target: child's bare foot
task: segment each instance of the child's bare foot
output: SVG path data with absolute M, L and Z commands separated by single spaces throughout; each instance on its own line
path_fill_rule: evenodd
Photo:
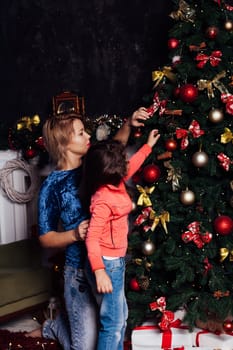
M 35 338 L 40 337 L 41 339 L 42 335 L 42 327 L 35 329 L 30 332 L 28 332 L 24 335 L 27 337 L 30 337 Z

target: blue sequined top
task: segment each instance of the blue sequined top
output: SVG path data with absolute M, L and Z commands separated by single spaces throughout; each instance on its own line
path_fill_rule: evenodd
M 42 184 L 39 195 L 38 204 L 38 215 L 39 235 L 42 235 L 50 231 L 58 231 L 59 223 L 61 223 L 64 231 L 76 228 L 80 223 L 82 221 L 87 218 L 83 212 L 78 194 L 78 184 L 80 183 L 81 175 L 81 169 L 80 167 L 76 169 L 63 171 L 52 171 Z M 86 256 L 85 242 L 76 242 L 66 247 L 66 265 L 79 268 L 83 268 L 84 260 Z

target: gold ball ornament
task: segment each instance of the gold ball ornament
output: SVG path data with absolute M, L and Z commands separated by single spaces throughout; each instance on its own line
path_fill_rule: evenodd
M 225 29 L 228 31 L 232 31 L 233 29 L 233 21 L 229 20 L 227 20 L 224 25 Z
M 214 108 L 209 112 L 208 117 L 208 119 L 213 123 L 217 123 L 221 122 L 224 118 L 224 114 L 222 110 L 220 109 Z
M 193 164 L 197 167 L 203 167 L 207 165 L 208 161 L 208 159 L 209 159 L 207 154 L 206 153 L 202 151 L 198 151 L 193 154 L 192 159 Z
M 193 191 L 187 189 L 187 190 L 182 191 L 180 197 L 180 201 L 181 199 L 182 204 L 187 205 L 192 205 L 194 203 L 195 199 L 195 195 Z
M 147 255 L 151 255 L 153 254 L 155 250 L 155 246 L 154 243 L 149 240 L 148 240 L 142 243 L 142 251 L 144 255 L 149 256 Z

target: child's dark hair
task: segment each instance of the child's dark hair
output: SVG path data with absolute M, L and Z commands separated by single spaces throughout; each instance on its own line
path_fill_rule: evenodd
M 87 211 L 89 208 L 91 197 L 101 186 L 108 184 L 118 186 L 122 179 L 127 173 L 127 162 L 126 157 L 125 146 L 118 141 L 114 140 L 105 140 L 92 145 L 85 156 L 83 166 L 83 171 L 82 182 L 80 188 L 80 195 L 82 204 Z

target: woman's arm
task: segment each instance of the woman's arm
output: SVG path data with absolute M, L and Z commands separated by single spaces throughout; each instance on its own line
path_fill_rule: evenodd
M 114 139 L 119 141 L 125 145 L 127 144 L 131 131 L 131 127 L 139 127 L 144 126 L 144 121 L 145 121 L 150 118 L 150 115 L 148 113 L 146 108 L 142 107 L 141 107 L 133 113 L 132 116 L 127 119 L 122 126 L 118 131 L 114 137 Z

